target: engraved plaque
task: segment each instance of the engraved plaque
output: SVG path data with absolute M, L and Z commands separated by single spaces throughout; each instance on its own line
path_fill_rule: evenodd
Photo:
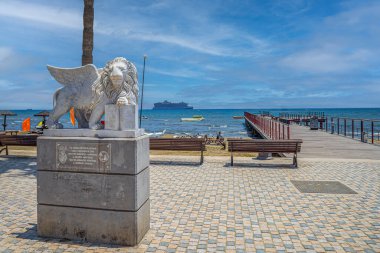
M 60 170 L 68 170 L 72 171 L 87 170 L 91 169 L 92 170 L 97 169 L 99 172 L 110 171 L 111 163 L 111 144 L 103 143 L 91 143 L 69 142 L 56 142 L 56 168 Z

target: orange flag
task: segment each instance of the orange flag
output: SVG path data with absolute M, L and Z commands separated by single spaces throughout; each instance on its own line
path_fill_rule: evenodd
M 31 125 L 30 117 L 29 117 L 23 121 L 22 124 L 22 131 L 30 131 Z
M 75 126 L 75 116 L 74 109 L 73 106 L 70 110 L 70 120 L 72 125 Z

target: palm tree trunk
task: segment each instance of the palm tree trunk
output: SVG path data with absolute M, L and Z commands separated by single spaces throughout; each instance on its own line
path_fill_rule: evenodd
M 93 63 L 93 58 L 92 54 L 93 48 L 93 32 L 94 10 L 94 0 L 84 0 L 84 4 L 83 23 L 83 31 L 82 52 L 82 65 L 91 64 Z

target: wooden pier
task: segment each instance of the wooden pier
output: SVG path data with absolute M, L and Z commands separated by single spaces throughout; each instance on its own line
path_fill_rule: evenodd
M 346 137 L 319 130 L 311 130 L 307 127 L 294 124 L 290 125 L 292 135 L 292 138 L 301 139 L 303 140 L 302 150 L 299 154 L 299 158 L 326 158 L 349 159 L 380 159 L 380 146 L 362 142 L 359 140 Z
M 303 141 L 301 152 L 299 154 L 299 158 L 325 158 L 348 159 L 380 159 L 380 146 L 362 142 L 360 140 L 331 133 L 324 130 L 312 130 L 308 127 L 295 124 L 286 124 L 278 126 L 275 122 L 262 124 L 259 118 L 262 116 L 250 114 L 246 112 L 245 115 L 246 123 L 252 130 L 265 139 L 275 139 L 282 137 L 292 139 L 302 139 Z M 276 121 L 270 119 L 270 117 L 261 117 L 271 121 Z M 280 131 L 284 128 L 284 131 Z

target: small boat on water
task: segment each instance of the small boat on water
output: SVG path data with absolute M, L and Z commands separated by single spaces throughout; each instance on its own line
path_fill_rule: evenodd
M 200 121 L 204 120 L 204 118 L 181 118 L 181 121 L 184 122 L 191 122 Z
M 233 116 L 233 119 L 243 119 L 245 117 L 243 116 Z
M 201 121 L 205 119 L 202 115 L 193 115 L 193 117 L 191 118 L 181 118 L 181 121 L 184 122 L 190 122 Z
M 153 137 L 157 137 L 165 134 L 166 130 L 167 129 L 163 130 L 164 131 L 160 132 L 147 133 L 148 136 Z

